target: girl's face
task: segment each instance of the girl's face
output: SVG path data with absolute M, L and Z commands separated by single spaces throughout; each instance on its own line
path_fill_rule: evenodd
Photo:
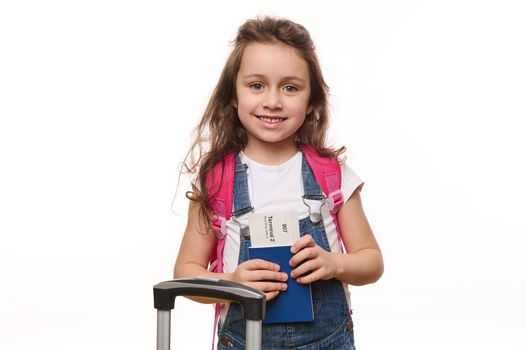
M 237 100 L 232 102 L 237 109 L 239 118 L 247 133 L 247 147 L 251 147 L 258 143 L 262 145 L 271 143 L 285 146 L 294 144 L 295 134 L 305 120 L 306 114 L 310 113 L 313 107 L 309 106 L 310 88 L 308 66 L 305 60 L 295 52 L 293 48 L 284 44 L 271 44 L 251 43 L 245 48 L 236 80 L 236 86 Z

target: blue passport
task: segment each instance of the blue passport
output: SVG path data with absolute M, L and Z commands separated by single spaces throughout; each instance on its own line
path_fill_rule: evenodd
M 266 303 L 266 315 L 263 324 L 298 322 L 306 322 L 314 320 L 311 288 L 310 284 L 306 285 L 297 283 L 290 275 L 292 269 L 288 262 L 292 257 L 292 253 L 290 252 L 291 246 L 275 246 L 273 247 L 249 247 L 249 254 L 250 259 L 258 258 L 278 264 L 281 272 L 285 272 L 289 277 L 287 281 L 288 287 L 286 291 L 281 291 L 276 298 L 271 300 Z

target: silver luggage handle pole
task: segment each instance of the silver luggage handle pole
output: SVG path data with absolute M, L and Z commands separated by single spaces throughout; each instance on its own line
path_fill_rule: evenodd
M 246 350 L 261 350 L 262 322 L 265 316 L 265 312 L 266 298 L 264 293 L 256 289 L 237 283 L 217 279 L 203 278 L 192 278 L 188 279 L 177 279 L 160 283 L 154 286 L 154 303 L 155 307 L 158 311 L 157 328 L 157 350 L 170 350 L 170 313 L 174 306 L 176 296 L 199 296 L 223 299 L 239 303 L 243 310 L 247 330 L 246 335 Z

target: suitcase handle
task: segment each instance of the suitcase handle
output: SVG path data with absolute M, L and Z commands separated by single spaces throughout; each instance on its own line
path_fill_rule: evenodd
M 223 299 L 233 301 L 241 304 L 246 322 L 246 350 L 257 350 L 261 349 L 261 343 L 262 321 L 265 316 L 266 297 L 264 293 L 256 289 L 237 283 L 223 280 L 207 278 L 191 278 L 187 279 L 177 279 L 160 283 L 154 286 L 154 306 L 158 310 L 157 331 L 157 350 L 170 350 L 170 312 L 174 307 L 175 298 L 178 296 L 199 296 Z
M 166 311 L 174 309 L 174 301 L 177 296 L 198 296 L 216 298 L 237 302 L 242 305 L 245 319 L 250 320 L 263 320 L 265 315 L 265 310 L 266 298 L 264 293 L 256 289 L 237 283 L 218 279 L 204 278 L 188 278 L 184 279 L 177 279 L 160 283 L 154 286 L 154 304 L 156 309 Z

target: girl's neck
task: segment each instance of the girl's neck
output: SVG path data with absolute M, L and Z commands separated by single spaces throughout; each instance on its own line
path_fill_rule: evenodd
M 247 157 L 259 163 L 267 165 L 280 165 L 284 163 L 292 157 L 299 151 L 298 146 L 295 141 L 292 139 L 285 142 L 276 142 L 272 143 L 260 142 L 251 142 L 249 141 L 243 151 Z

